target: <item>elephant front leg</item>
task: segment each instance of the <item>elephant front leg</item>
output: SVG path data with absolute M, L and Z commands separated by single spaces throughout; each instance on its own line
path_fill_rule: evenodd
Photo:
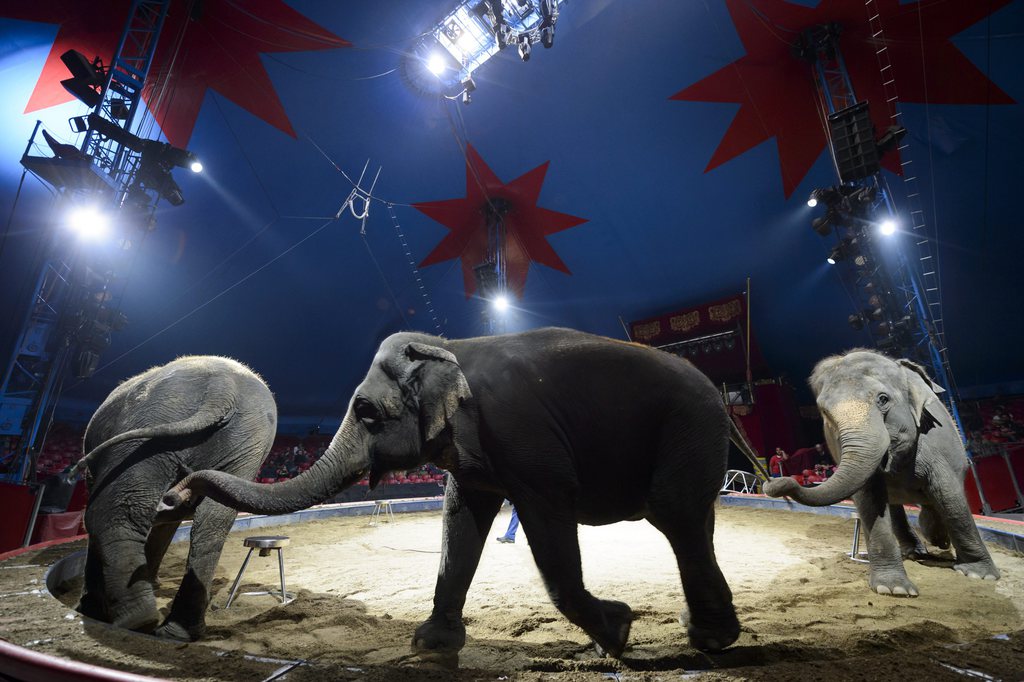
M 597 599 L 585 589 L 583 581 L 575 511 L 570 501 L 552 494 L 516 500 L 518 514 L 529 541 L 531 550 L 552 602 L 567 619 L 584 630 L 598 646 L 600 652 L 619 658 L 627 643 L 633 617 L 630 607 L 623 602 Z
M 956 553 L 956 561 L 954 569 L 970 577 L 994 580 L 999 579 L 1000 574 L 983 542 L 965 498 L 962 481 L 950 471 L 937 468 L 929 478 L 928 491 L 935 511 L 940 517 L 948 532 Z
M 205 615 L 210 599 L 210 587 L 227 535 L 238 512 L 206 498 L 196 509 L 190 537 L 190 543 L 185 572 L 181 585 L 171 604 L 170 611 L 166 619 L 155 632 L 158 636 L 184 641 L 198 640 L 206 630 Z
M 462 615 L 467 593 L 476 570 L 486 539 L 503 499 L 500 495 L 461 488 L 453 476 L 449 476 L 445 494 L 443 516 L 442 554 L 435 591 L 432 614 L 416 629 L 412 643 L 413 651 L 419 654 L 455 654 L 464 646 L 466 636 Z
M 904 568 L 901 547 L 893 528 L 892 515 L 888 511 L 887 491 L 882 474 L 875 474 L 860 491 L 853 496 L 864 527 L 868 543 L 869 567 L 869 586 L 879 594 L 916 597 L 919 593 L 918 589 L 910 580 Z

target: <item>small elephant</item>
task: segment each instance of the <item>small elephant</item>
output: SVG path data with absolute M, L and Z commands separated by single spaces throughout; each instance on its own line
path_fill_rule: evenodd
M 204 631 L 212 579 L 224 542 L 238 512 L 211 500 L 187 504 L 171 512 L 157 513 L 157 505 L 166 491 L 195 469 L 215 469 L 252 480 L 271 447 L 276 433 L 277 413 L 274 398 L 263 380 L 241 363 L 223 357 L 191 356 L 155 367 L 120 384 L 97 409 L 87 428 L 84 440 L 85 455 L 75 470 L 85 469 L 90 499 L 84 515 L 89 538 L 83 590 L 78 609 L 84 615 L 119 626 L 181 640 L 197 640 Z M 161 625 L 154 595 L 159 565 L 181 521 L 194 516 L 185 574 L 165 621 Z
M 416 652 L 454 654 L 464 646 L 466 634 L 462 614 L 466 596 L 493 521 L 505 497 L 515 505 L 549 595 L 564 616 L 584 630 L 606 653 L 619 657 L 626 645 L 633 615 L 626 603 L 595 598 L 583 586 L 576 523 L 599 525 L 644 518 L 666 535 L 676 556 L 689 609 L 688 632 L 693 647 L 714 652 L 733 644 L 739 633 L 731 592 L 718 566 L 713 549 L 714 507 L 726 468 L 730 421 L 715 386 L 689 362 L 655 349 L 564 329 L 552 328 L 499 336 L 454 340 L 414 333 L 397 333 L 383 342 L 364 381 L 357 388 L 338 432 L 317 465 L 292 480 L 272 485 L 255 484 L 220 472 L 195 472 L 166 494 L 161 509 L 172 509 L 204 495 L 234 508 L 264 514 L 288 513 L 323 501 L 368 474 L 374 487 L 388 471 L 413 469 L 429 461 L 450 472 L 445 492 L 442 555 L 431 616 L 414 633 L 413 647 Z
M 791 478 L 776 479 L 763 486 L 766 494 L 776 497 L 788 495 L 800 503 L 815 506 L 832 505 L 852 495 L 866 532 L 870 570 L 869 586 L 879 594 L 918 596 L 918 588 L 909 580 L 903 565 L 903 558 L 927 557 L 927 552 L 908 522 L 903 505 L 909 503 L 922 505 L 919 520 L 925 539 L 943 550 L 952 543 L 956 553 L 955 569 L 974 578 L 999 579 L 999 573 L 982 541 L 964 495 L 964 478 L 968 463 L 960 435 L 950 415 L 936 394 L 944 390 L 931 381 L 922 367 L 906 359 L 894 360 L 873 351 L 857 349 L 819 361 L 809 380 L 824 422 L 824 431 L 832 453 L 839 453 L 839 465 L 834 475 L 815 489 L 802 488 Z

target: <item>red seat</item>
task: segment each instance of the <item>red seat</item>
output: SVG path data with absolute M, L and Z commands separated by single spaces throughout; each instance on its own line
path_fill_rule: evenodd
M 975 457 L 973 461 L 987 502 L 993 512 L 1005 511 L 1019 506 L 1006 462 L 1000 455 L 981 457 Z

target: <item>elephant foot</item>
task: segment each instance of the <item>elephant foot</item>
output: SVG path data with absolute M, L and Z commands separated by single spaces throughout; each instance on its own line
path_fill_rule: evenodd
M 466 632 L 460 616 L 453 618 L 431 616 L 428 620 L 421 624 L 414 633 L 412 644 L 412 651 L 421 656 L 425 654 L 430 656 L 456 654 L 464 647 L 466 639 Z
M 918 561 L 932 558 L 925 547 L 921 545 L 911 546 L 901 548 L 902 558 L 906 560 Z
M 117 616 L 113 619 L 112 625 L 129 630 L 147 633 L 153 632 L 159 622 L 159 618 L 154 609 L 154 613 L 143 613 Z
M 95 620 L 102 621 L 106 620 L 105 610 L 99 600 L 91 598 L 87 595 L 83 595 L 76 607 L 77 612 L 84 616 Z
M 588 633 L 594 641 L 596 650 L 599 656 L 609 656 L 615 658 L 620 658 L 625 648 L 629 637 L 633 615 L 631 608 L 627 604 L 617 601 L 597 600 L 598 609 L 600 616 L 600 628 L 595 631 L 588 630 Z
M 680 612 L 679 620 L 681 624 L 687 631 L 691 647 L 701 651 L 711 653 L 718 653 L 732 644 L 738 639 L 740 631 L 739 622 L 733 610 L 719 623 L 699 623 L 691 622 L 688 611 L 684 610 Z
M 869 580 L 869 584 L 872 590 L 881 595 L 887 595 L 901 597 L 917 597 L 919 594 L 918 588 L 909 579 L 904 573 L 895 573 L 880 575 L 873 574 Z
M 975 578 L 989 580 L 998 580 L 1000 577 L 1000 572 L 990 560 L 983 560 L 969 563 L 960 563 L 954 564 L 953 568 L 959 572 L 971 578 Z
M 169 619 L 154 630 L 153 634 L 161 638 L 185 642 L 196 641 L 201 639 L 206 629 L 205 623 L 187 627 L 178 622 Z

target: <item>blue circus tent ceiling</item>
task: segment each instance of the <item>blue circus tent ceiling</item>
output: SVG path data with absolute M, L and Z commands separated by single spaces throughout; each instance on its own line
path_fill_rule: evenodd
M 156 230 L 137 237 L 113 291 L 130 324 L 115 335 L 93 378 L 64 385 L 68 400 L 97 401 L 126 376 L 185 353 L 222 354 L 242 359 L 266 376 L 285 414 L 339 415 L 382 338 L 395 330 L 414 329 L 457 337 L 481 334 L 481 302 L 469 296 L 480 234 L 468 228 L 484 187 L 514 194 L 521 206 L 510 275 L 517 293 L 508 328 L 562 325 L 623 338 L 623 323 L 741 292 L 750 277 L 752 324 L 769 366 L 800 384 L 818 358 L 869 341 L 845 322 L 854 306 L 824 257 L 832 243 L 813 233 L 805 200 L 812 189 L 836 183 L 808 68 L 789 54 L 798 31 L 829 20 L 845 25 L 841 43 L 857 93 L 875 103 L 882 93 L 862 0 L 685 2 L 573 0 L 562 5 L 555 46 L 522 62 L 510 47 L 479 68 L 471 105 L 424 92 L 402 69 L 403 58 L 455 2 L 326 3 L 307 1 L 174 0 L 156 60 L 157 87 L 147 93 L 149 131 L 202 157 L 204 173 L 174 172 L 186 200 L 182 206 L 159 205 Z M 1024 1 L 878 0 L 891 45 L 909 147 L 927 218 L 939 241 L 944 318 L 952 366 L 961 387 L 995 389 L 1023 379 L 1020 257 L 1024 251 L 1015 189 L 1021 177 Z M 0 262 L 6 355 L 30 288 L 33 258 L 61 221 L 47 188 L 30 176 L 19 192 L 20 158 L 37 120 L 61 141 L 76 142 L 66 120 L 86 110 L 61 89 L 60 53 L 73 47 L 91 56 L 117 40 L 129 4 L 42 0 L 0 8 L 0 121 L 0 209 L 7 225 Z M 339 211 L 365 165 L 369 177 L 380 172 L 365 222 Z M 899 159 L 889 158 L 886 181 L 899 188 Z

